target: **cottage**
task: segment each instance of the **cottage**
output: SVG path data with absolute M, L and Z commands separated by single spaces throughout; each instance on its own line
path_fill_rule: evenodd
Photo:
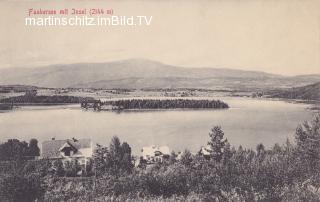
M 90 159 L 93 155 L 93 150 L 94 150 L 92 142 L 90 139 L 80 139 L 78 140 L 74 138 L 73 139 L 61 140 L 56 140 L 44 141 L 42 144 L 42 150 L 41 157 L 47 159 L 53 160 L 57 160 L 59 159 L 63 161 L 63 162 L 68 161 L 77 160 L 80 166 L 81 165 L 86 166 Z
M 209 158 L 212 150 L 210 145 L 206 145 L 208 146 L 202 146 L 199 152 L 199 154 L 206 158 Z
M 159 146 L 152 145 L 148 147 L 143 147 L 142 150 L 142 159 L 146 161 L 147 163 L 151 164 L 157 162 L 164 162 L 162 161 L 170 156 L 170 152 L 169 147 L 165 146 L 157 147 Z

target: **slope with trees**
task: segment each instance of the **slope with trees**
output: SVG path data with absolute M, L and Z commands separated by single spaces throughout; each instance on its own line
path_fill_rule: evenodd
M 320 171 L 320 113 L 310 122 L 305 122 L 297 128 L 295 135 L 295 144 L 288 141 L 282 145 L 276 144 L 271 149 L 267 148 L 262 144 L 258 144 L 255 150 L 241 147 L 233 148 L 224 136 L 223 130 L 219 127 L 213 127 L 209 135 L 208 147 L 211 152 L 209 159 L 200 154 L 193 155 L 187 150 L 182 154 L 179 160 L 174 152 L 168 160 L 148 168 L 142 167 L 133 168 L 130 147 L 127 143 L 121 143 L 117 137 L 112 138 L 109 148 L 101 146 L 96 149 L 92 170 L 96 171 L 85 177 L 76 177 L 70 178 L 60 177 L 53 173 L 46 172 L 48 165 L 45 161 L 40 161 L 36 164 L 28 162 L 19 166 L 22 168 L 19 175 L 0 175 L 0 196 L 8 200 L 13 199 L 17 200 L 21 199 L 21 194 L 29 193 L 31 197 L 26 201 L 31 201 L 35 199 L 49 201 L 122 201 L 126 200 L 141 201 L 267 201 L 319 201 L 320 195 L 320 185 L 319 181 Z M 38 176 L 33 179 L 29 176 Z M 33 186 L 28 186 L 30 182 Z
M 294 99 L 309 100 L 315 100 L 320 101 L 320 82 L 309 85 L 300 87 L 292 88 L 285 90 L 276 90 L 276 92 L 271 92 L 271 97 L 278 98 Z

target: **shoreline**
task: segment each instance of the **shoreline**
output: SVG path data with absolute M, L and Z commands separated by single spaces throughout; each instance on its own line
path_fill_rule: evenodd
M 224 101 L 223 97 L 224 98 L 229 98 L 234 99 L 238 98 L 251 100 L 262 101 L 279 101 L 293 104 L 297 104 L 308 105 L 304 109 L 316 112 L 320 112 L 320 101 L 312 100 L 314 101 L 298 100 L 289 99 L 281 98 L 269 98 L 267 97 L 255 98 L 244 96 L 217 96 L 215 97 L 186 97 L 182 98 L 178 97 L 174 97 L 170 98 L 166 97 L 135 97 L 113 98 L 110 100 L 114 101 L 118 100 L 139 99 L 193 99 L 197 100 L 202 99 L 208 99 Z M 212 110 L 210 111 L 217 110 L 224 110 L 228 109 L 231 110 L 238 107 L 233 107 L 230 103 L 228 108 L 166 108 L 150 109 L 124 109 L 120 110 L 104 109 L 99 110 L 102 112 L 148 112 L 153 111 L 157 112 L 164 111 L 199 111 Z M 13 110 L 2 110 L 2 112 L 7 111 L 13 111 L 20 108 L 25 109 L 31 107 L 57 107 L 61 106 L 61 108 L 80 109 L 84 111 L 94 111 L 90 109 L 82 109 L 79 103 L 20 103 L 14 104 Z M 111 99 L 106 99 L 109 100 Z

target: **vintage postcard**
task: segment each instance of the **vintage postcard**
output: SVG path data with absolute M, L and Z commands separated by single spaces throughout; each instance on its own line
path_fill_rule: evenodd
M 320 201 L 320 1 L 316 0 L 163 0 L 1 0 L 0 5 L 0 131 L 0 201 L 20 202 L 43 201 L 211 201 Z

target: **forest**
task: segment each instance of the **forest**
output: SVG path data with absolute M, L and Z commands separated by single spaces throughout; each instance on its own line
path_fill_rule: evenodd
M 102 103 L 105 105 L 111 105 L 119 108 L 120 109 L 171 109 L 182 108 L 197 109 L 218 108 L 229 108 L 228 104 L 224 103 L 223 101 L 217 100 L 206 100 L 184 99 L 163 99 L 165 100 L 159 99 L 132 99 L 128 100 L 124 100 L 108 101 Z
M 213 127 L 209 133 L 207 145 L 211 148 L 209 156 L 205 157 L 199 153 L 193 154 L 186 149 L 179 159 L 174 151 L 166 161 L 148 167 L 142 162 L 137 167 L 133 167 L 133 162 L 130 145 L 125 142 L 121 143 L 118 137 L 113 137 L 109 146 L 97 146 L 91 165 L 82 176 L 74 177 L 78 167 L 77 161 L 63 167 L 60 161 L 51 162 L 45 159 L 29 161 L 14 155 L 11 160 L 1 158 L 0 187 L 0 201 L 112 201 L 251 201 L 320 201 L 320 114 L 317 114 L 314 119 L 303 123 L 297 127 L 293 141 L 288 140 L 282 145 L 276 144 L 271 148 L 267 148 L 262 144 L 258 144 L 255 149 L 247 149 L 240 146 L 236 148 L 232 146 L 226 138 L 222 128 L 218 126 Z M 9 169 L 4 169 L 9 162 L 14 162 Z
M 73 96 L 59 96 L 55 95 L 51 96 L 41 96 L 43 95 L 37 96 L 32 96 L 22 95 L 24 96 L 19 96 L 7 98 L 0 100 L 0 103 L 13 103 L 14 105 L 27 104 L 63 104 L 80 103 L 84 101 L 92 101 L 95 99 L 91 98 L 85 98 Z

